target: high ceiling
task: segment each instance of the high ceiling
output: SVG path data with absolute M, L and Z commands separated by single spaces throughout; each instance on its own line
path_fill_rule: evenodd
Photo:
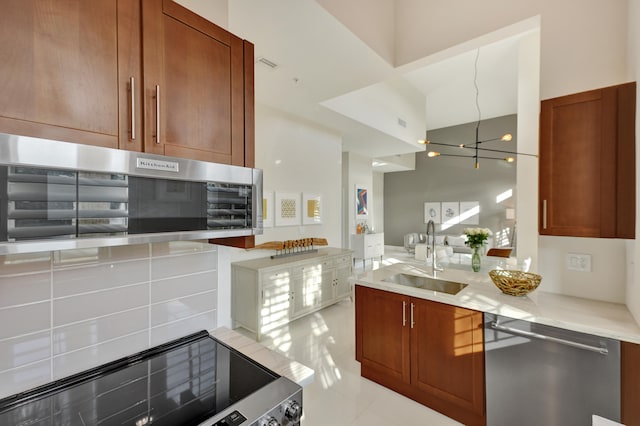
M 483 119 L 517 113 L 517 38 L 511 38 L 480 48 L 468 51 L 425 66 L 403 71 L 391 65 L 315 1 L 263 1 L 235 0 L 229 2 L 229 30 L 255 43 L 256 71 L 256 101 L 323 126 L 339 134 L 343 142 L 343 150 L 374 158 L 417 152 L 425 148 L 416 141 L 424 137 L 425 129 L 435 129 L 478 120 L 474 75 L 479 91 L 478 101 Z M 265 65 L 259 58 L 264 58 L 276 64 L 276 69 Z

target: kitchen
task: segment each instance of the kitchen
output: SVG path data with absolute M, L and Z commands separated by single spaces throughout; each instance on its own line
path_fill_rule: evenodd
M 375 204 L 382 201 L 373 181 L 380 178 L 370 172 L 370 166 L 359 155 L 349 154 L 343 158 L 340 138 L 336 134 L 282 113 L 269 106 L 257 105 L 256 110 L 256 166 L 265 170 L 265 188 L 276 189 L 282 188 L 294 191 L 312 190 L 324 194 L 323 203 L 327 211 L 324 224 L 305 230 L 327 238 L 332 246 L 345 246 L 343 237 L 353 233 L 351 221 L 347 220 L 342 224 L 340 217 L 343 203 L 341 193 L 342 184 L 347 192 L 353 189 L 352 183 L 363 183 L 372 188 L 372 199 Z M 567 47 L 572 42 L 563 36 L 568 30 L 561 23 L 572 21 L 569 10 L 556 10 L 550 2 L 542 11 L 519 10 L 501 20 L 500 24 L 493 25 L 481 23 L 475 34 L 463 33 L 459 35 L 444 31 L 432 40 L 442 39 L 443 45 L 432 48 L 434 52 L 462 42 L 480 34 L 484 34 L 540 12 L 549 26 L 543 26 L 542 63 L 542 99 L 558 95 L 576 92 L 627 80 L 627 55 L 624 48 L 615 46 L 626 46 L 626 25 L 618 25 L 619 14 L 612 18 L 609 13 L 617 13 L 626 16 L 626 4 L 612 9 L 607 5 L 607 14 L 594 6 L 593 15 L 587 15 L 592 19 L 600 13 L 611 18 L 604 23 L 571 29 L 571 39 L 585 40 L 584 45 Z M 226 283 L 230 282 L 230 261 L 235 261 L 241 254 L 225 247 L 183 243 L 151 248 L 142 248 L 143 253 L 139 253 L 140 248 L 136 247 L 114 249 L 104 256 L 112 258 L 104 263 L 115 266 L 102 268 L 115 271 L 118 266 L 135 266 L 119 264 L 117 258 L 142 259 L 138 267 L 143 269 L 149 266 L 153 259 L 147 253 L 153 249 L 153 256 L 166 254 L 169 258 L 178 257 L 177 263 L 185 267 L 185 271 L 175 270 L 175 280 L 189 274 L 189 268 L 215 277 L 217 281 L 216 305 L 200 309 L 201 316 L 194 316 L 181 321 L 161 321 L 153 324 L 152 329 L 161 331 L 173 324 L 179 329 L 187 329 L 186 321 L 214 323 L 219 326 L 230 325 L 230 289 Z M 41 259 L 45 265 L 38 264 L 38 255 L 31 256 L 31 262 L 23 261 L 15 262 L 15 269 L 9 271 L 3 266 L 3 274 L 22 277 L 26 274 L 40 277 L 46 281 L 63 265 L 71 270 L 87 265 L 89 276 L 102 275 L 97 270 L 99 263 L 95 263 L 78 253 L 61 252 Z M 133 348 L 138 340 L 137 330 L 128 329 L 121 335 L 126 339 L 118 339 L 114 336 L 108 336 L 99 348 L 104 348 L 115 358 L 133 342 Z M 267 229 L 259 241 L 294 239 L 299 237 L 299 230 L 293 227 Z M 258 12 L 258 6 L 249 2 L 234 2 L 228 6 L 229 16 L 233 17 L 234 8 L 246 8 L 244 13 L 249 16 L 267 16 L 268 10 Z M 631 281 L 627 289 L 625 302 L 636 317 L 640 303 L 637 286 L 633 286 Z M 360 166 L 369 172 L 351 178 L 349 182 L 344 178 L 340 179 L 342 172 L 340 164 L 348 161 L 353 165 L 352 170 L 356 170 Z M 2 323 L 22 323 L 22 317 L 13 316 L 14 312 L 27 310 L 23 307 L 2 310 L 8 317 Z M 199 287 L 191 293 L 183 293 L 178 296 L 168 296 L 159 302 L 187 297 L 210 291 Z M 215 19 L 207 15 L 212 21 L 222 25 L 226 23 L 235 32 L 233 19 L 223 14 Z M 295 168 L 296 174 L 300 179 L 300 187 L 290 187 L 291 177 L 284 165 Z M 547 252 L 556 250 L 555 239 L 547 238 L 540 243 Z M 582 249 L 583 240 L 573 241 L 569 239 L 567 249 L 562 241 L 562 250 L 576 250 L 576 244 Z M 282 4 L 280 11 L 271 5 L 280 16 L 290 16 L 289 5 Z M 18 330 L 11 336 L 23 336 L 32 330 L 44 330 L 38 325 L 27 330 Z M 82 344 L 73 349 L 86 348 L 87 353 L 102 351 L 95 346 Z M 533 219 L 529 228 L 536 236 L 532 239 L 537 241 L 537 219 Z M 334 23 L 331 30 L 341 34 L 346 32 L 343 27 Z M 203 260 L 204 264 L 215 264 L 214 268 L 199 268 L 200 261 L 208 256 L 210 260 Z M 310 176 L 324 176 L 322 183 L 307 177 L 304 171 Z M 312 11 L 326 17 L 326 12 L 317 6 Z M 299 89 L 308 90 L 303 84 L 311 84 L 301 78 Z M 597 241 L 587 240 L 587 244 L 600 248 Z M 357 72 L 358 60 L 348 65 Z M 148 339 L 150 333 L 143 328 L 140 334 Z M 415 46 L 417 50 L 424 49 L 420 57 L 426 56 L 428 49 Z M 589 59 L 595 54 L 603 60 L 594 62 Z M 12 302 L 10 306 L 21 306 L 25 301 Z M 300 137 L 301 133 L 306 144 L 295 143 Z M 277 160 L 284 161 L 283 167 L 274 166 Z M 451 40 L 444 40 L 441 34 L 450 34 Z M 381 74 L 387 72 L 378 65 L 377 71 Z M 46 365 L 50 359 L 46 358 L 38 363 Z M 574 59 L 563 53 L 571 50 Z M 601 32 L 592 32 L 594 27 L 602 28 Z M 284 153 L 289 153 L 290 157 L 277 158 Z M 40 305 L 29 305 L 29 309 L 37 309 Z M 191 2 L 190 6 L 196 8 L 199 2 Z M 556 50 L 553 46 L 560 44 L 565 46 Z M 86 359 L 83 353 L 78 353 L 78 358 Z M 627 271 L 633 271 L 634 266 L 628 266 Z M 2 371 L 17 371 L 12 367 Z M 258 45 L 259 41 L 246 37 Z M 270 90 L 264 86 L 256 90 Z M 34 361 L 29 361 L 26 365 L 34 365 Z M 407 19 L 411 18 L 408 13 L 403 16 Z M 375 216 L 379 218 L 380 213 L 374 211 Z M 628 37 L 631 42 L 638 38 Z M 472 29 L 473 22 L 467 22 Z M 123 285 L 134 284 L 126 281 Z M 425 37 L 413 37 L 417 40 Z M 589 64 L 587 73 L 585 64 Z M 633 24 L 628 29 L 633 30 Z M 597 278 L 593 281 L 603 281 Z M 25 365 L 21 360 L 20 366 Z

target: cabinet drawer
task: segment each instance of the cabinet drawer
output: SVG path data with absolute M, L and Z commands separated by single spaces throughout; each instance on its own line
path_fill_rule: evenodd
M 301 265 L 296 266 L 292 268 L 292 274 L 296 276 L 302 275 L 317 274 L 321 273 L 325 269 L 333 267 L 333 263 L 331 259 L 325 259 L 324 261 L 317 262 Z
M 277 285 L 290 282 L 292 274 L 290 270 L 286 268 L 286 270 L 267 272 L 261 273 L 261 281 L 263 286 Z
M 346 265 L 351 265 L 352 263 L 352 256 L 348 255 L 343 255 L 345 256 L 336 257 L 334 260 L 334 265 L 339 268 L 340 267 Z

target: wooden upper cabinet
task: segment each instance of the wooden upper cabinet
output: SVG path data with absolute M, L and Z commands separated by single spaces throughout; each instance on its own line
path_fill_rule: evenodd
M 136 46 L 134 28 L 140 28 L 135 15 L 138 2 L 107 0 L 68 0 L 63 2 L 52 0 L 11 0 L 4 2 L 0 16 L 0 55 L 3 59 L 3 65 L 0 69 L 0 132 L 55 139 L 117 148 L 119 144 L 119 103 L 128 97 L 128 76 L 139 77 L 139 51 Z M 119 72 L 128 73 L 122 81 Z
M 541 103 L 539 186 L 540 196 L 539 233 L 545 235 L 615 238 L 635 238 L 635 98 L 636 84 L 634 82 L 546 100 Z
M 0 132 L 174 156 L 244 166 L 254 166 L 254 94 L 253 45 L 169 0 L 11 0 L 4 2 L 0 19 L 0 55 L 4 60 L 0 72 Z
M 245 42 L 241 39 L 170 0 L 142 0 L 142 24 L 144 84 L 144 118 L 145 124 L 144 151 L 154 153 L 245 166 Z M 253 68 L 253 57 L 249 61 Z M 253 87 L 251 80 L 251 96 Z

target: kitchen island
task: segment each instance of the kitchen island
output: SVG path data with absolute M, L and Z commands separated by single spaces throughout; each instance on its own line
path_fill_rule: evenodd
M 538 289 L 521 298 L 504 294 L 495 286 L 486 272 L 475 273 L 469 270 L 447 268 L 442 272 L 436 272 L 436 278 L 469 284 L 455 295 L 401 285 L 383 280 L 398 273 L 430 277 L 430 267 L 412 263 L 397 263 L 382 268 L 355 275 L 350 279 L 353 284 L 443 303 L 459 307 L 508 317 L 629 342 L 640 344 L 640 327 L 625 305 L 545 292 Z M 545 284 L 543 276 L 541 285 Z
M 361 365 L 361 375 L 468 425 L 488 425 L 489 396 L 484 385 L 501 375 L 500 389 L 508 389 L 512 382 L 507 377 L 517 379 L 527 367 L 514 358 L 514 367 L 506 367 L 511 361 L 499 365 L 500 374 L 486 366 L 487 337 L 495 337 L 495 331 L 483 332 L 489 324 L 499 330 L 497 317 L 519 320 L 540 327 L 549 326 L 593 336 L 598 343 L 592 347 L 563 340 L 559 343 L 583 347 L 605 355 L 608 349 L 599 347 L 604 338 L 612 339 L 612 369 L 607 373 L 618 392 L 611 392 L 612 407 L 621 407 L 624 424 L 639 424 L 640 414 L 632 412 L 634 391 L 632 378 L 636 375 L 639 354 L 640 328 L 625 305 L 559 295 L 537 290 L 522 298 L 504 294 L 493 284 L 486 271 L 475 273 L 462 268 L 433 273 L 430 265 L 398 262 L 379 269 L 352 276 L 356 298 L 356 359 Z M 569 359 L 569 364 L 557 364 L 561 360 L 553 347 L 552 361 L 537 368 L 560 368 L 562 374 L 584 358 Z M 543 377 L 539 389 L 558 387 Z M 585 395 L 591 395 L 598 386 L 585 386 Z M 574 380 L 567 377 L 554 375 L 555 380 Z M 501 411 L 492 404 L 491 416 Z M 595 378 L 603 370 L 590 370 Z M 619 420 L 619 414 L 613 413 L 610 418 Z M 509 344 L 503 341 L 495 349 Z M 568 414 L 575 421 L 578 415 Z

